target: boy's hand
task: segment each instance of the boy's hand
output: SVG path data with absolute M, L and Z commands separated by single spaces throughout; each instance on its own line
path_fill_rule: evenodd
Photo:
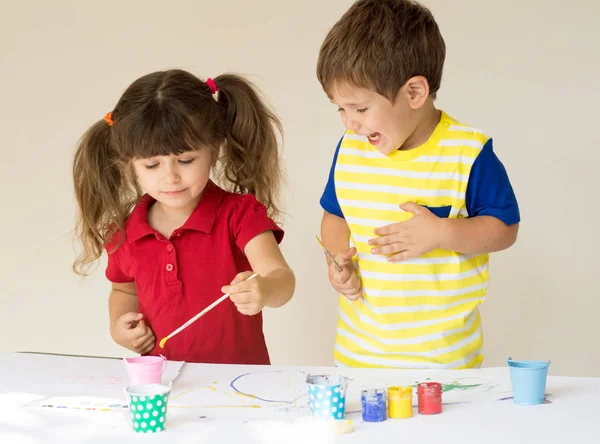
M 229 293 L 232 301 L 240 313 L 251 316 L 256 314 L 263 310 L 266 305 L 266 294 L 264 286 L 264 279 L 258 276 L 251 280 L 246 280 L 254 273 L 250 271 L 246 271 L 238 274 L 231 283 L 231 284 L 222 288 L 223 293 Z
M 386 259 L 391 262 L 396 262 L 418 257 L 434 249 L 439 248 L 439 242 L 442 220 L 426 208 L 413 202 L 409 202 L 399 206 L 403 210 L 413 213 L 414 217 L 404 222 L 395 223 L 375 229 L 375 234 L 381 237 L 369 239 L 369 244 L 376 247 L 371 250 L 372 254 L 383 255 L 391 255 Z
M 120 345 L 137 353 L 142 354 L 149 353 L 155 346 L 155 337 L 153 332 L 146 324 L 143 318 L 143 314 L 134 312 L 128 312 L 118 318 L 111 332 L 113 339 Z
M 356 272 L 351 258 L 356 254 L 356 248 L 351 248 L 346 251 L 336 254 L 335 259 L 342 269 L 340 270 L 333 261 L 329 261 L 329 278 L 334 289 L 351 301 L 359 299 L 362 295 L 362 287 L 361 282 Z

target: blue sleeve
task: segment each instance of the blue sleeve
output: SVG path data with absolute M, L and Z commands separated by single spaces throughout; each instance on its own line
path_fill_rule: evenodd
M 337 197 L 335 188 L 334 175 L 336 165 L 340 147 L 343 137 L 339 142 L 336 149 L 333 159 L 332 165 L 330 171 L 328 180 L 320 200 L 320 204 L 323 209 L 329 213 L 333 214 L 339 217 L 344 217 L 340 206 Z
M 486 215 L 495 217 L 508 225 L 520 223 L 520 214 L 518 204 L 511 184 L 504 166 L 494 153 L 492 139 L 489 139 L 479 154 L 472 166 L 466 192 L 466 204 L 469 217 Z

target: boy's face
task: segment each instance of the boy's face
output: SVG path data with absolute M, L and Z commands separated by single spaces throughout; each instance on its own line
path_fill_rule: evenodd
M 394 104 L 385 97 L 372 90 L 345 84 L 335 87 L 331 95 L 331 101 L 338 106 L 345 127 L 359 135 L 368 137 L 370 143 L 378 149 L 382 154 L 388 154 L 402 147 L 415 130 L 416 124 L 414 113 L 407 100 L 403 100 L 403 88 L 401 88 Z

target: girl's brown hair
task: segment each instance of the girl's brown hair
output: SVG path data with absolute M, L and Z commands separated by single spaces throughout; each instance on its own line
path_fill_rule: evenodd
M 106 244 L 110 241 L 112 252 L 123 243 L 124 236 L 118 236 L 114 246 L 115 234 L 123 232 L 124 222 L 142 194 L 131 172 L 130 163 L 131 159 L 176 154 L 197 149 L 210 149 L 218 161 L 214 172 L 220 185 L 232 192 L 253 194 L 266 206 L 270 216 L 277 217 L 279 213 L 277 198 L 282 174 L 278 146 L 278 135 L 282 135 L 281 123 L 263 102 L 252 84 L 238 75 L 224 74 L 214 79 L 219 91 L 216 100 L 209 85 L 195 76 L 183 70 L 168 70 L 149 74 L 138 79 L 127 88 L 112 112 L 113 127 L 104 120 L 97 121 L 84 135 L 80 141 L 74 158 L 73 169 L 74 187 L 79 210 L 75 233 L 84 247 L 72 267 L 77 274 L 86 275 L 90 265 L 100 257 Z

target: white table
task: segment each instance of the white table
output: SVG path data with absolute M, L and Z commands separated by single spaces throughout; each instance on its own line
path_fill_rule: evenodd
M 508 368 L 497 368 L 463 371 L 403 371 L 322 367 L 302 367 L 210 365 L 185 363 L 174 380 L 168 407 L 167 430 L 151 436 L 132 433 L 127 400 L 122 389 L 128 385 L 126 372 L 121 360 L 23 353 L 0 353 L 0 444 L 85 442 L 90 443 L 143 442 L 186 443 L 371 443 L 503 443 L 600 443 L 600 378 L 578 378 L 549 376 L 546 393 L 550 403 L 531 407 L 517 406 L 510 400 L 496 400 L 511 396 Z M 389 419 L 380 423 L 364 423 L 360 417 L 360 389 L 393 385 L 412 385 L 427 378 L 446 384 L 443 413 L 435 416 L 418 415 L 415 407 L 412 418 L 405 420 Z M 304 382 L 308 374 L 342 374 L 351 378 L 347 395 L 346 418 L 352 419 L 355 431 L 346 435 L 331 435 L 311 421 Z M 171 379 L 177 374 L 177 363 L 170 363 L 164 378 Z

